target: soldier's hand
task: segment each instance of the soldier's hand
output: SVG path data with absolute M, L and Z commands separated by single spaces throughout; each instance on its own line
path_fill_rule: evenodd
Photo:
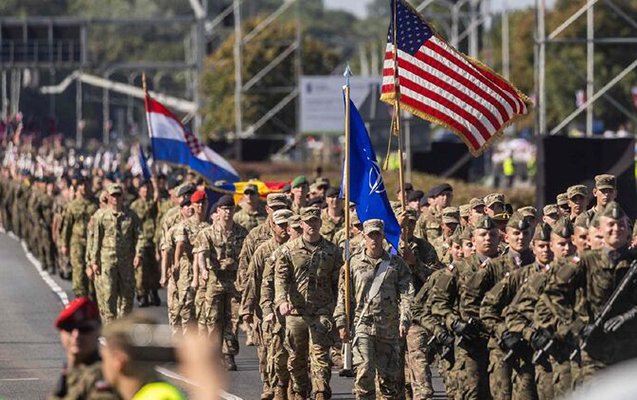
M 268 323 L 272 323 L 274 319 L 274 313 L 269 313 L 264 319 L 265 322 Z
M 101 273 L 101 269 L 99 265 L 99 264 L 96 263 L 91 266 L 95 275 L 100 275 Z
M 190 287 L 194 289 L 198 289 L 199 285 L 198 279 L 193 279 L 191 282 Z
M 68 248 L 66 246 L 62 246 L 61 248 L 61 252 L 64 257 L 68 256 Z
M 346 342 L 349 341 L 349 334 L 348 330 L 344 327 L 340 327 L 339 330 L 339 336 L 342 342 Z
M 159 283 L 162 288 L 165 287 L 166 287 L 167 281 L 166 276 L 161 276 L 160 281 L 159 279 Z
M 138 268 L 141 264 L 141 257 L 137 256 L 136 255 L 133 261 L 133 264 L 134 268 Z
M 415 256 L 413 251 L 409 245 L 406 245 L 402 250 L 402 256 L 406 263 L 410 265 L 413 265 L 417 263 L 417 260 Z
M 279 312 L 280 312 L 282 316 L 287 316 L 291 312 L 293 308 L 290 303 L 286 302 L 283 302 L 279 307 Z
M 551 339 L 551 335 L 549 331 L 543 328 L 540 328 L 533 333 L 531 337 L 531 344 L 533 349 L 537 351 L 544 348 Z
M 637 314 L 637 308 L 634 307 L 624 313 L 617 316 L 611 318 L 605 322 L 603 327 L 605 332 L 607 333 L 616 331 L 627 322 L 635 318 Z
M 85 272 L 88 278 L 88 279 L 92 281 L 94 278 L 94 273 L 93 269 L 89 266 L 88 265 L 85 269 Z
M 401 338 L 402 338 L 406 337 L 409 330 L 409 327 L 406 325 L 402 323 L 401 323 L 399 327 L 399 334 Z
M 209 271 L 206 269 L 204 269 L 201 276 L 204 281 L 207 281 L 209 278 Z

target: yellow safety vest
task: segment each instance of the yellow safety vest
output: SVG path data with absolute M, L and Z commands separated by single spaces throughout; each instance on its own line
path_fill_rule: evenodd
M 174 386 L 166 382 L 153 382 L 145 385 L 135 394 L 132 400 L 186 400 L 186 396 Z

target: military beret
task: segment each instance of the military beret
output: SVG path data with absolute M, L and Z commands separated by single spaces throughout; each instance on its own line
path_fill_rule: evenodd
M 416 201 L 420 201 L 420 199 L 424 197 L 424 192 L 420 190 L 412 190 L 407 196 L 407 201 L 410 202 Z
M 363 223 L 363 231 L 365 235 L 369 234 L 373 232 L 383 232 L 384 230 L 384 222 L 380 219 L 369 219 Z
M 286 223 L 288 223 L 288 219 L 294 214 L 291 210 L 285 209 L 280 209 L 273 212 L 273 219 L 274 223 L 278 225 Z
M 453 189 L 451 185 L 447 183 L 443 183 L 443 184 L 438 185 L 431 188 L 427 194 L 427 197 L 436 197 L 447 191 L 453 191 Z
M 480 216 L 475 224 L 474 228 L 477 229 L 485 229 L 487 230 L 496 229 L 497 227 L 493 219 L 488 216 L 484 215 Z
M 469 216 L 471 208 L 469 204 L 463 204 L 459 206 L 459 211 L 460 217 L 464 217 L 465 218 Z
M 207 199 L 207 197 L 205 191 L 199 190 L 197 191 L 195 191 L 190 197 L 191 204 L 192 203 L 201 203 Z
M 291 190 L 291 185 L 289 184 L 285 184 L 287 185 L 284 185 L 282 189 L 281 188 L 282 193 L 289 193 Z
M 302 175 L 295 177 L 293 181 L 291 183 L 291 188 L 297 188 L 303 185 L 308 185 L 308 181 L 306 177 Z
M 184 207 L 189 206 L 191 205 L 191 201 L 189 197 L 183 197 L 180 203 L 180 207 Z
M 283 207 L 287 208 L 288 206 L 287 201 L 287 197 L 285 194 L 281 193 L 271 193 L 267 195 L 267 197 L 266 202 L 268 207 L 272 208 L 275 207 Z
M 177 189 L 177 196 L 181 197 L 182 196 L 189 196 L 193 194 L 196 190 L 196 187 L 192 184 L 188 182 L 183 184 Z
M 531 206 L 524 206 L 526 207 L 522 207 L 517 210 L 523 217 L 532 217 L 536 218 L 537 216 L 537 210 L 535 207 Z
M 482 206 L 485 206 L 485 202 L 484 202 L 483 198 L 475 197 L 471 199 L 469 203 L 471 209 Z
M 324 177 L 317 177 L 314 183 L 315 183 L 318 188 L 324 187 L 326 188 L 330 187 L 330 184 L 329 179 L 328 179 Z
M 255 194 L 259 193 L 259 189 L 258 189 L 257 185 L 253 184 L 247 184 L 244 189 L 243 193 L 246 194 Z
M 429 205 L 428 198 L 427 196 L 423 196 L 420 200 L 419 203 L 419 207 L 424 207 Z
M 567 190 L 567 198 L 570 199 L 574 197 L 575 196 L 580 195 L 586 197 L 588 196 L 588 190 L 586 186 L 582 185 L 572 185 L 574 186 L 570 186 Z
M 412 191 L 413 189 L 413 185 L 411 183 L 407 182 L 408 183 L 404 183 L 404 190 L 405 192 Z M 400 187 L 398 187 L 396 191 L 396 193 L 399 193 L 400 191 Z
M 216 204 L 217 207 L 231 207 L 235 206 L 235 204 L 233 196 L 231 195 L 225 194 L 227 195 L 224 195 L 220 198 L 219 199 Z
M 616 187 L 616 178 L 614 175 L 608 174 L 603 174 L 595 176 L 595 187 L 598 189 L 615 189 Z
M 307 202 L 307 206 L 310 207 L 322 208 L 320 207 L 322 206 L 324 201 L 322 197 L 313 197 Z
M 484 197 L 484 205 L 490 208 L 495 204 L 499 203 L 504 205 L 505 201 L 505 197 L 503 194 L 499 193 L 491 193 Z
M 327 197 L 335 197 L 339 196 L 340 192 L 340 188 L 334 187 L 330 187 L 326 190 L 325 195 Z
M 301 218 L 299 215 L 292 213 L 288 218 L 288 223 L 291 228 L 296 229 L 300 228 L 300 224 Z
M 314 207 L 303 207 L 300 212 L 301 220 L 303 221 L 307 221 L 313 219 L 320 219 L 320 211 L 318 208 Z
M 564 217 L 558 220 L 552 227 L 552 233 L 560 237 L 565 238 L 570 238 L 573 234 L 573 226 L 568 218 Z
M 100 317 L 98 308 L 95 302 L 94 302 L 87 297 L 79 297 L 70 302 L 60 313 L 57 317 L 54 324 L 56 328 L 69 331 L 88 323 L 93 322 L 100 323 Z
M 528 222 L 520 212 L 516 212 L 511 215 L 511 216 L 507 222 L 506 226 L 510 228 L 513 228 L 519 230 L 525 230 L 529 228 L 530 226 L 529 222 Z
M 122 187 L 120 184 L 116 183 L 112 183 L 108 185 L 106 189 L 107 193 L 112 196 L 117 195 L 121 195 L 122 193 Z
M 543 215 L 547 216 L 556 215 L 556 214 L 559 215 L 559 209 L 557 205 L 555 204 L 547 204 L 543 209 Z
M 622 219 L 626 217 L 625 213 L 621 206 L 615 201 L 611 201 L 604 209 L 599 216 L 611 218 L 617 220 Z
M 551 230 L 551 226 L 545 223 L 541 223 L 536 226 L 535 231 L 533 236 L 533 240 L 545 241 L 549 241 L 550 239 Z
M 567 193 L 561 193 L 556 196 L 556 203 L 558 206 L 567 205 L 568 203 L 568 198 Z

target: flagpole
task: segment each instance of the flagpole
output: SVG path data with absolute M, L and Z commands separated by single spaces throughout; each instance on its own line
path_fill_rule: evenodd
M 401 209 L 405 210 L 406 205 L 405 196 L 404 168 L 403 153 L 403 144 L 400 126 L 400 95 L 398 63 L 397 28 L 397 5 L 399 0 L 394 0 L 392 3 L 393 7 L 392 14 L 392 35 L 393 53 L 394 75 L 394 115 L 392 123 L 393 131 L 390 135 L 394 134 L 398 136 L 399 175 L 399 191 L 400 195 Z
M 351 313 L 350 306 L 350 224 L 350 135 L 350 78 L 352 74 L 349 65 L 347 65 L 344 75 L 347 84 L 343 87 L 345 98 L 345 162 L 343 178 L 344 198 L 345 250 L 344 275 L 344 289 L 345 329 L 347 333 L 348 339 L 344 346 L 344 370 L 351 370 L 351 352 L 349 335 L 350 333 L 350 317 Z
M 148 100 L 149 96 L 146 77 L 145 72 L 142 72 L 142 87 L 144 94 L 145 112 L 148 129 L 150 139 L 151 147 L 151 154 L 152 152 L 152 139 L 153 135 L 152 126 L 149 116 L 149 107 Z M 159 168 L 153 154 L 153 163 L 152 167 L 154 171 L 150 175 L 154 177 L 158 175 Z M 140 144 L 140 152 L 141 150 L 141 142 Z

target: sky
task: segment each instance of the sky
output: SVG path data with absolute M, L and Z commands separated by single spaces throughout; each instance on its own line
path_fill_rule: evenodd
M 360 17 L 365 17 L 366 13 L 366 7 L 370 0 L 323 0 L 327 8 L 338 9 L 343 9 L 351 12 Z M 535 0 L 491 0 L 491 10 L 496 11 L 502 10 L 506 6 L 510 9 L 526 8 L 535 4 Z M 547 6 L 553 4 L 555 0 L 546 0 Z M 417 1 L 412 1 L 412 4 L 417 4 Z

